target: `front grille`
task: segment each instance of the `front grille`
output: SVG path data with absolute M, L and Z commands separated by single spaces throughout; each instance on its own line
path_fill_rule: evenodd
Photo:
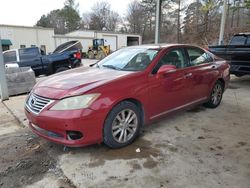
M 31 93 L 26 101 L 26 106 L 27 110 L 37 115 L 47 106 L 53 102 L 53 100 L 39 96 L 33 93 Z

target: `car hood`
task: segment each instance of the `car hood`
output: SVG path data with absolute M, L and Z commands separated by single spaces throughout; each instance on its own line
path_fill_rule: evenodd
M 53 99 L 59 99 L 70 96 L 75 95 L 79 95 L 106 83 L 119 78 L 134 73 L 127 71 L 119 71 L 110 69 L 102 68 L 103 69 L 95 68 L 88 68 L 82 67 L 63 72 L 53 75 L 42 81 L 38 82 L 35 86 L 33 90 L 34 93 L 40 96 Z

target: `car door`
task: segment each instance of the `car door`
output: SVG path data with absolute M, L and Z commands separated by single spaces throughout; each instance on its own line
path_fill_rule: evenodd
M 204 50 L 196 47 L 187 47 L 186 50 L 187 55 L 189 59 L 189 63 L 188 74 L 187 72 L 190 85 L 190 92 L 189 90 L 191 101 L 195 102 L 197 101 L 198 102 L 206 99 L 210 94 L 211 87 L 217 74 L 218 74 L 217 65 L 210 54 Z
M 154 68 L 151 75 L 149 77 L 149 97 L 151 109 L 150 114 L 150 120 L 160 116 L 168 113 L 172 111 L 176 110 L 189 102 L 190 100 L 188 91 L 189 91 L 190 84 L 186 78 L 186 70 L 188 63 L 183 48 L 173 48 L 175 49 L 167 50 Z M 162 65 L 174 65 L 178 68 L 175 71 L 167 73 L 164 77 L 157 77 L 157 72 Z
M 22 48 L 24 49 L 19 49 L 19 53 L 20 59 L 19 66 L 22 67 L 31 67 L 37 76 L 43 73 L 43 65 L 41 61 L 41 56 L 38 49 L 36 48 Z

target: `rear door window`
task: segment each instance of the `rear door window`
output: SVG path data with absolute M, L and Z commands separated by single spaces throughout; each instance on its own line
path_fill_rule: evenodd
M 193 66 L 202 64 L 206 63 L 213 62 L 213 58 L 207 53 L 203 50 L 198 48 L 187 48 L 187 50 L 189 57 L 190 61 L 190 65 Z
M 8 51 L 10 52 L 6 52 L 3 54 L 4 62 L 5 63 L 10 63 L 18 61 L 17 60 L 16 51 Z
M 38 48 L 27 48 L 23 49 L 19 49 L 19 52 L 20 60 L 24 60 L 35 59 L 39 54 L 38 50 L 36 49 Z

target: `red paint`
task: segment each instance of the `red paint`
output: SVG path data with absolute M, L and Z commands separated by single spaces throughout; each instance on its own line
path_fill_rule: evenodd
M 170 49 L 174 47 L 186 47 L 181 45 L 169 45 L 161 48 L 161 50 L 149 66 L 143 71 L 136 72 L 120 71 L 110 69 L 88 68 L 82 68 L 74 69 L 51 76 L 46 80 L 39 83 L 34 87 L 32 92 L 43 97 L 54 99 L 56 101 L 44 109 L 37 115 L 25 110 L 26 115 L 30 123 L 31 129 L 37 134 L 51 141 L 70 146 L 83 146 L 101 142 L 103 137 L 103 127 L 105 119 L 112 108 L 122 100 L 131 99 L 139 101 L 142 105 L 144 112 L 144 123 L 146 124 L 165 115 L 166 113 L 185 106 L 189 105 L 204 103 L 210 95 L 211 90 L 215 82 L 219 79 L 223 79 L 227 88 L 229 78 L 229 74 L 225 73 L 230 69 L 225 60 L 218 59 L 214 62 L 192 67 L 188 67 L 181 69 L 177 69 L 166 74 L 159 75 L 150 73 L 163 55 Z M 89 108 L 79 110 L 57 111 L 48 110 L 60 99 L 70 96 L 86 94 L 89 93 L 101 93 L 101 95 L 93 102 Z M 83 138 L 78 140 L 68 140 L 66 134 L 66 130 L 79 131 L 83 134 Z M 62 135 L 63 138 L 54 138 L 46 135 L 34 129 L 32 124 L 49 131 Z M 165 67 L 167 71 L 175 68 L 173 67 Z M 216 65 L 216 70 L 211 67 Z

